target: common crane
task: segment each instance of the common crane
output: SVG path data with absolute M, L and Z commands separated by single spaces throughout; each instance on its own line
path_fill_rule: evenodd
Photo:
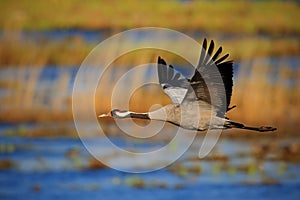
M 169 96 L 173 103 L 151 112 L 140 113 L 129 111 L 124 111 L 117 109 L 113 109 L 107 114 L 98 115 L 101 117 L 105 117 L 109 116 L 115 118 L 121 119 L 128 118 L 137 118 L 141 119 L 165 121 L 186 129 L 201 131 L 209 129 L 222 129 L 235 128 L 244 129 L 262 132 L 273 131 L 277 129 L 269 126 L 252 127 L 231 120 L 226 117 L 226 112 L 235 107 L 229 107 L 232 94 L 233 78 L 233 61 L 224 61 L 228 58 L 229 54 L 227 54 L 219 58 L 222 51 L 222 47 L 219 47 L 217 51 L 213 54 L 214 48 L 214 44 L 213 39 L 207 49 L 207 40 L 204 39 L 198 65 L 191 79 L 186 78 L 179 72 L 175 70 L 172 65 L 168 65 L 163 58 L 159 57 L 157 65 L 159 82 L 164 92 Z M 214 101 L 211 100 L 210 91 L 214 92 Z M 213 66 L 215 66 L 219 73 L 214 73 Z M 218 80 L 219 75 L 219 82 L 213 82 L 214 80 Z M 213 83 L 207 83 L 208 80 Z

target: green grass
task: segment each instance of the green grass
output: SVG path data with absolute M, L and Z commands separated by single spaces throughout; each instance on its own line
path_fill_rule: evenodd
M 194 1 L 190 2 L 170 1 L 140 1 L 136 0 L 124 1 L 102 1 L 92 0 L 88 1 L 74 0 L 69 0 L 59 1 L 55 0 L 43 1 L 33 1 L 28 0 L 8 1 L 0 0 L 0 6 L 1 10 L 0 15 L 0 29 L 23 29 L 38 30 L 74 28 L 87 29 L 110 29 L 117 30 L 147 26 L 157 26 L 171 28 L 179 30 L 199 30 L 210 33 L 216 33 L 221 32 L 251 34 L 259 33 L 280 34 L 289 33 L 300 34 L 300 24 L 294 21 L 300 18 L 299 6 L 296 2 L 288 1 L 256 1 L 252 2 L 248 1 Z

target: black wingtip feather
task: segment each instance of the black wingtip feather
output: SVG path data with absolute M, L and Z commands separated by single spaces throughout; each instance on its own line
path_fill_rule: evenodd
M 218 49 L 212 58 L 212 59 L 209 63 L 209 65 L 212 65 L 214 62 L 219 56 L 222 52 L 222 47 L 219 47 Z
M 210 66 L 215 65 L 218 69 L 222 78 L 225 88 L 226 98 L 226 102 L 222 100 L 223 98 L 222 96 L 221 99 L 222 103 L 220 105 L 222 108 L 222 105 L 229 107 L 230 102 L 232 94 L 232 90 L 233 82 L 232 78 L 233 76 L 233 61 L 224 61 L 229 57 L 229 53 L 219 58 L 222 52 L 222 47 L 219 47 L 215 53 L 214 52 L 215 44 L 213 40 L 211 40 L 209 46 L 206 39 L 206 37 L 203 42 L 200 54 L 199 62 L 196 70 L 193 77 L 192 77 L 191 81 L 199 82 L 199 84 L 192 85 L 194 91 L 201 97 L 196 97 L 210 103 L 210 97 L 206 90 L 207 88 L 201 74 L 199 72 L 203 73 L 207 73 Z M 221 114 L 224 115 L 223 110 Z
M 214 42 L 215 41 L 211 40 L 208 50 L 206 56 L 203 61 L 203 64 L 206 65 L 210 60 L 211 59 L 214 48 Z
M 174 70 L 172 65 L 169 65 L 167 76 L 168 76 L 168 79 L 172 79 L 174 74 Z
M 219 59 L 215 62 L 216 65 L 220 63 L 225 60 L 225 59 L 229 57 L 229 54 L 227 54 L 225 55 Z
M 166 63 L 164 59 L 159 56 L 158 59 L 158 64 L 161 64 L 166 65 Z

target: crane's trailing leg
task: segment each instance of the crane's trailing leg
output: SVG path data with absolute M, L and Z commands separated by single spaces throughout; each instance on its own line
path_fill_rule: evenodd
M 225 125 L 226 127 L 231 128 L 237 128 L 241 129 L 252 130 L 261 132 L 265 132 L 274 131 L 278 129 L 270 126 L 253 127 L 244 125 L 244 124 L 236 122 L 229 120 L 228 119 L 228 124 Z
M 236 106 L 236 105 L 233 106 L 228 108 L 227 111 L 227 112 L 237 107 Z

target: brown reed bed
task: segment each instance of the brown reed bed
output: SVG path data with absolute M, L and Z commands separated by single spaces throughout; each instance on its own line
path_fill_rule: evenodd
M 42 67 L 48 65 L 79 66 L 90 52 L 97 45 L 96 43 L 92 44 L 88 43 L 82 38 L 78 36 L 67 37 L 61 41 L 49 40 L 41 40 L 27 39 L 25 40 L 20 37 L 20 33 L 10 34 L 9 32 L 0 37 L 0 67 L 15 66 L 21 67 L 30 66 Z M 214 39 L 216 42 L 231 51 L 231 59 L 238 60 L 253 59 L 253 58 L 269 56 L 279 57 L 284 56 L 297 56 L 300 51 L 300 43 L 297 37 L 279 37 L 275 38 L 269 37 L 253 37 L 247 36 L 241 37 L 237 37 L 230 39 L 220 39 L 219 36 L 211 34 L 206 38 L 210 39 Z M 130 66 L 139 64 L 147 61 L 154 62 L 159 52 L 160 56 L 168 55 L 168 61 L 172 63 L 184 64 L 182 59 L 178 59 L 178 56 L 171 54 L 167 54 L 163 51 L 147 49 L 139 52 L 126 55 L 126 59 L 121 57 L 118 62 L 119 66 Z M 180 45 L 181 43 L 177 44 L 167 38 L 161 38 L 161 41 L 155 41 L 166 45 L 165 46 L 171 49 L 182 49 L 186 48 L 189 54 L 194 55 L 194 52 L 188 51 L 189 47 L 184 44 Z M 136 41 L 120 41 L 120 42 L 112 45 L 113 50 L 109 53 L 118 52 L 119 47 L 133 49 L 137 46 Z M 202 43 L 203 38 L 199 39 L 195 38 L 201 43 Z M 141 59 L 136 59 L 138 57 Z
M 259 62 L 254 62 L 250 72 L 245 67 L 241 66 L 241 70 L 238 76 L 238 80 L 233 91 L 232 101 L 232 105 L 237 105 L 237 108 L 229 113 L 228 116 L 233 119 L 237 119 L 254 125 L 268 124 L 276 126 L 281 134 L 286 134 L 290 132 L 294 132 L 296 133 L 299 131 L 298 120 L 300 116 L 298 111 L 300 106 L 300 92 L 299 87 L 300 73 L 299 68 L 293 69 L 287 67 L 282 63 L 278 69 L 274 69 L 270 64 L 263 61 L 257 61 Z M 270 84 L 270 77 L 267 75 L 275 71 L 277 78 Z M 289 85 L 288 82 L 292 80 L 294 81 L 294 85 Z
M 28 39 L 22 39 L 20 35 L 22 33 L 18 31 L 13 33 L 9 32 L 4 32 L 2 37 L 0 37 L 0 66 L 4 67 L 11 66 L 31 66 L 42 67 L 46 65 L 57 65 L 57 64 L 66 66 L 71 65 L 79 65 L 92 49 L 92 45 L 88 44 L 80 37 L 68 37 L 61 41 L 57 41 L 41 39 L 40 40 Z
M 298 110 L 300 103 L 299 89 L 296 85 L 287 87 L 286 82 L 292 78 L 299 80 L 299 72 L 285 67 L 279 69 L 279 75 L 274 83 L 268 83 L 267 75 L 273 68 L 267 64 L 264 66 L 260 63 L 253 63 L 250 71 L 251 75 L 247 75 L 249 72 L 248 66 L 241 66 L 237 81 L 234 86 L 232 101 L 232 105 L 237 105 L 237 108 L 229 112 L 228 115 L 231 119 L 255 125 L 271 125 L 275 126 L 282 132 L 295 132 L 298 130 L 297 121 L 300 118 Z M 40 92 L 36 89 L 38 84 L 37 78 L 40 73 L 32 73 L 26 81 L 24 79 L 20 79 L 20 75 L 12 79 L 21 81 L 18 83 L 11 84 L 8 88 L 10 94 L 0 99 L 2 106 L 0 116 L 0 121 L 23 122 L 30 121 L 34 122 L 65 121 L 72 121 L 71 96 L 57 96 L 57 90 L 50 91 L 52 94 Z M 129 102 L 129 109 L 140 112 L 148 111 L 153 104 L 157 104 L 164 105 L 170 102 L 167 96 L 161 91 L 159 87 L 152 87 L 140 88 L 134 92 Z M 114 81 L 104 77 L 103 81 L 97 91 L 95 96 L 96 104 L 96 113 L 107 113 L 111 108 L 110 104 Z M 62 76 L 58 80 L 57 88 L 65 88 L 62 92 L 68 93 L 66 88 L 63 84 L 70 84 L 65 81 L 58 81 L 66 78 Z M 131 87 L 135 85 L 135 79 L 140 79 L 144 77 L 140 74 L 135 74 L 132 80 L 126 87 Z M 90 102 L 87 98 L 82 98 L 83 114 L 85 105 Z M 44 98 L 53 97 L 45 103 Z M 116 79 L 120 76 L 115 76 Z
M 234 120 L 243 122 L 252 125 L 271 125 L 278 128 L 277 134 L 280 138 L 290 134 L 295 134 L 299 131 L 298 120 L 300 117 L 298 112 L 300 105 L 300 93 L 299 88 L 300 72 L 298 68 L 291 69 L 284 63 L 279 63 L 276 69 L 269 62 L 258 59 L 249 64 L 241 65 L 239 71 L 238 78 L 234 85 L 231 105 L 236 105 L 238 107 L 228 113 L 228 117 Z M 68 85 L 71 78 L 69 73 L 62 73 L 52 85 L 50 90 L 46 91 L 36 90 L 39 83 L 40 69 L 30 73 L 26 72 L 27 68 L 20 68 L 17 73 L 7 80 L 6 79 L 1 81 L 2 88 L 8 90 L 8 94 L 0 98 L 1 108 L 0 117 L 0 121 L 5 122 L 65 122 L 72 121 L 72 105 L 71 96 L 66 96 L 68 93 Z M 129 109 L 139 112 L 144 112 L 149 110 L 153 104 L 165 105 L 170 102 L 167 96 L 161 91 L 160 87 L 154 85 L 140 88 L 134 92 L 129 101 Z M 111 109 L 111 96 L 115 82 L 126 72 L 127 68 L 120 68 L 112 66 L 116 70 L 108 71 L 101 79 L 95 95 L 95 108 L 97 114 L 106 113 Z M 123 85 L 123 90 L 119 95 L 120 107 L 126 106 L 122 98 L 131 87 L 135 87 L 138 82 L 146 78 L 146 70 L 143 74 L 135 73 L 127 83 Z M 87 98 L 83 90 L 81 105 L 77 105 L 82 109 L 83 116 L 86 106 L 91 100 Z M 131 62 L 141 63 L 147 62 L 151 59 L 142 54 Z M 125 62 L 122 57 L 112 65 L 120 66 L 118 64 Z M 294 85 L 287 85 L 290 80 L 294 80 Z M 151 62 L 155 62 L 156 58 L 153 56 Z M 37 132 L 30 132 L 30 135 L 38 134 Z M 270 73 L 277 75 L 270 78 Z M 239 130 L 235 132 L 240 133 L 244 131 Z M 154 77 L 150 77 L 154 82 Z M 109 120 L 105 122 L 109 124 Z

